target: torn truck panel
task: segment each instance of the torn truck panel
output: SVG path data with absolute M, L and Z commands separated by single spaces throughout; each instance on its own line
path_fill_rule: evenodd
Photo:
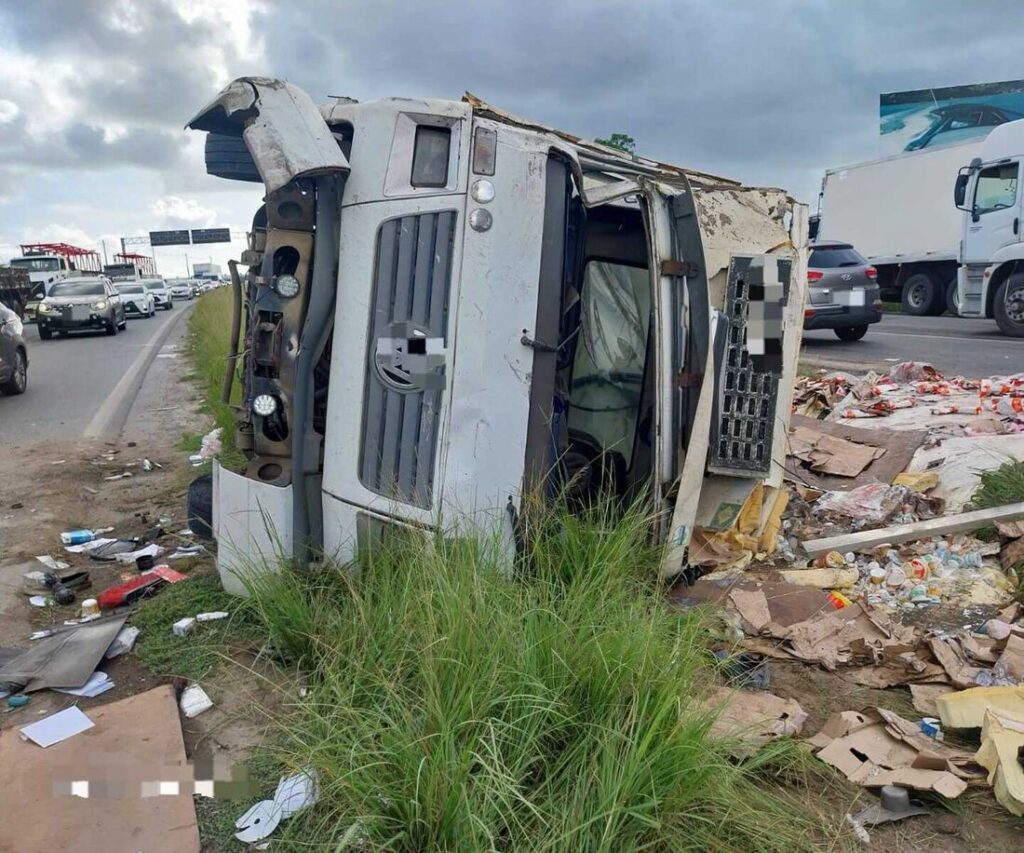
M 282 83 L 245 78 L 227 89 L 193 124 L 214 133 L 242 135 L 267 186 L 266 204 L 253 223 L 245 291 L 237 445 L 249 459 L 241 472 L 219 471 L 215 484 L 215 527 L 228 540 L 217 556 L 222 573 L 266 559 L 270 543 L 279 543 L 298 567 L 319 553 L 344 563 L 394 531 L 500 530 L 505 547 L 517 543 L 526 496 L 584 507 L 611 496 L 624 503 L 645 495 L 670 544 L 661 571 L 668 576 L 685 568 L 690 537 L 705 486 L 728 475 L 760 482 L 773 476 L 773 450 L 788 421 L 787 370 L 792 379 L 801 326 L 807 216 L 779 190 L 746 188 L 725 179 L 639 157 L 514 117 L 469 95 L 461 102 L 393 98 L 365 103 L 335 98 L 314 116 L 309 99 Z M 246 180 L 254 170 L 239 169 L 230 177 Z
M 312 99 L 302 90 L 283 81 L 254 77 L 236 79 L 189 122 L 187 127 L 232 136 L 242 136 L 269 194 L 280 189 L 297 178 L 349 171 L 349 164 Z

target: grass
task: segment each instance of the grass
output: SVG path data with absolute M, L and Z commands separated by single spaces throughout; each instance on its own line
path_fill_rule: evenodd
M 1010 460 L 997 468 L 981 472 L 979 485 L 966 509 L 986 509 L 1024 501 L 1024 460 Z M 1014 585 L 1013 599 L 1024 604 L 1024 560 L 1011 567 L 1008 573 Z M 975 531 L 974 536 L 987 541 L 998 541 L 999 537 L 997 529 L 993 526 Z
M 222 427 L 222 442 L 221 463 L 227 467 L 235 467 L 244 463 L 244 457 L 234 446 L 234 419 L 231 408 L 220 400 L 225 367 L 229 349 L 232 308 L 232 288 L 219 288 L 201 295 L 188 323 L 187 349 L 193 368 L 192 379 L 197 382 L 205 400 L 203 410 L 212 416 L 216 427 Z M 202 434 L 195 436 L 186 436 L 181 447 L 195 453 L 198 449 Z M 233 388 L 232 403 L 240 402 L 241 385 L 236 381 Z
M 882 311 L 885 313 L 901 313 L 902 308 L 902 304 L 898 302 L 883 301 L 882 306 Z
M 203 576 L 190 576 L 188 580 L 169 585 L 137 611 L 132 622 L 141 632 L 134 648 L 141 662 L 154 674 L 164 676 L 179 676 L 194 682 L 206 678 L 232 647 L 258 639 L 256 623 L 244 601 L 224 591 L 217 575 L 211 574 Z M 197 625 L 192 632 L 183 637 L 173 635 L 172 624 L 183 618 L 212 611 L 226 611 L 231 614 L 228 618 Z
M 531 513 L 531 542 L 525 558 L 511 565 L 498 537 L 396 535 L 362 555 L 353 569 L 331 567 L 312 574 L 251 572 L 249 606 L 276 652 L 302 670 L 310 691 L 275 715 L 279 761 L 289 768 L 313 767 L 320 782 L 320 802 L 279 827 L 275 844 L 292 849 L 512 850 L 540 851 L 715 850 L 762 851 L 816 849 L 827 832 L 797 795 L 820 789 L 820 773 L 810 774 L 791 747 L 774 745 L 742 763 L 730 757 L 730 744 L 710 735 L 714 714 L 700 701 L 717 681 L 704 648 L 708 630 L 702 616 L 671 613 L 651 578 L 657 555 L 648 544 L 649 519 L 638 505 L 622 514 L 603 506 L 577 517 L 563 511 Z

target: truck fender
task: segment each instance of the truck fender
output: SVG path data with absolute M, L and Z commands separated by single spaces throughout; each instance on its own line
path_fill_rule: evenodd
M 349 173 L 350 167 L 316 105 L 304 91 L 282 80 L 257 77 L 243 77 L 233 81 L 186 125 L 190 128 L 243 138 L 269 194 L 282 188 L 296 178 Z

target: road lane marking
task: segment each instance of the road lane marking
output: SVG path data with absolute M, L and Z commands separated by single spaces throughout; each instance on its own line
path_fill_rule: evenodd
M 869 331 L 869 334 L 876 335 L 900 337 L 924 337 L 931 340 L 966 341 L 990 343 L 1006 345 L 1019 345 L 1020 341 L 1013 339 L 1004 339 L 996 337 L 962 336 L 943 336 L 931 334 L 924 332 L 920 333 L 908 332 L 895 332 Z
M 121 379 L 96 412 L 83 433 L 83 438 L 92 439 L 119 436 L 135 398 L 142 386 L 149 368 L 177 324 L 186 312 L 182 311 L 171 316 L 157 331 L 148 343 L 143 346 L 139 354 L 125 372 Z

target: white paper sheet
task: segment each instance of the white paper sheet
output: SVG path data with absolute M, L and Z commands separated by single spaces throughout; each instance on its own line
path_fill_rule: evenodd
M 19 729 L 20 736 L 25 740 L 30 740 L 44 748 L 60 742 L 91 728 L 95 725 L 77 706 L 73 706 L 50 716 L 42 720 Z

